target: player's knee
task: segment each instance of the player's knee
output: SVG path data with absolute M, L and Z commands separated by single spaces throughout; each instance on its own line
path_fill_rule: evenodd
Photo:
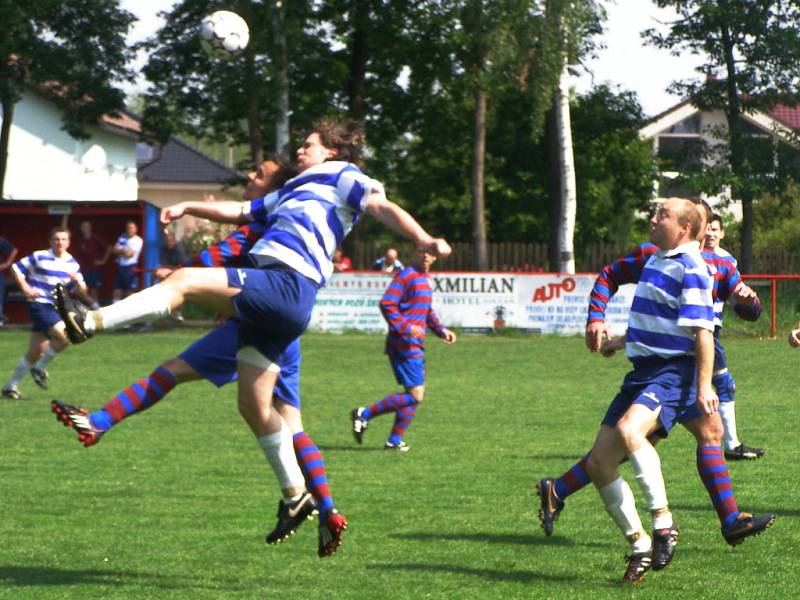
M 724 432 L 724 428 L 718 413 L 715 417 L 702 419 L 702 422 L 693 430 L 696 440 L 699 445 L 720 445 Z
M 417 386 L 410 389 L 409 392 L 419 404 L 424 400 L 425 388 L 424 386 Z
M 616 430 L 626 448 L 631 448 L 640 445 L 641 439 L 643 435 L 637 423 L 630 419 L 623 418 L 616 424 Z
M 198 380 L 202 378 L 198 372 L 193 369 L 190 365 L 183 360 L 177 357 L 174 357 L 162 363 L 161 368 L 169 372 L 175 379 L 178 384 L 190 381 Z

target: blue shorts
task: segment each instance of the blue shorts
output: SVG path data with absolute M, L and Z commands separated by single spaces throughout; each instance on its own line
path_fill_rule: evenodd
M 88 270 L 81 270 L 85 283 L 87 288 L 92 289 L 98 289 L 102 287 L 103 279 L 103 271 L 100 267 L 96 269 Z
M 319 286 L 310 279 L 287 267 L 274 267 L 264 269 L 242 268 L 226 268 L 229 286 L 242 290 L 231 299 L 240 322 L 238 347 L 253 346 L 266 357 L 276 363 L 292 341 L 304 331 L 309 322 Z
M 32 322 L 32 331 L 47 334 L 51 328 L 62 320 L 55 308 L 53 304 L 37 302 L 27 302 L 28 312 Z
M 702 415 L 696 403 L 696 361 L 691 357 L 666 360 L 657 359 L 649 360 L 626 375 L 620 390 L 608 409 L 601 423 L 613 428 L 632 404 L 641 404 L 654 411 L 661 407 L 658 419 L 662 430 L 658 434 L 665 438 L 676 423 L 684 423 Z
M 222 325 L 195 342 L 179 356 L 204 378 L 219 387 L 237 380 L 237 366 L 236 355 L 238 350 L 239 322 L 230 318 Z M 277 378 L 274 393 L 277 397 L 298 409 L 301 408 L 299 389 L 299 381 L 301 356 L 299 338 L 289 344 L 280 361 L 281 370 Z
M 119 266 L 114 281 L 114 289 L 121 290 L 137 290 L 139 287 L 138 274 L 134 271 L 136 267 L 134 264 L 129 266 Z
M 425 384 L 425 357 L 409 359 L 398 358 L 390 355 L 389 360 L 396 379 L 397 383 L 406 387 L 415 387 Z
M 728 367 L 726 354 L 724 349 L 719 339 L 718 335 L 715 334 L 714 339 L 714 349 L 715 353 L 713 370 L 715 373 L 720 370 L 724 369 Z

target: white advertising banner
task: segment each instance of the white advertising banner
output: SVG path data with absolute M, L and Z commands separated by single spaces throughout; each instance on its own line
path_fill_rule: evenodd
M 532 333 L 572 335 L 583 333 L 587 315 L 589 294 L 597 275 L 474 273 L 433 272 L 431 276 L 434 307 L 444 325 L 475 332 L 486 332 L 502 328 L 513 328 Z M 392 276 L 375 273 L 336 273 L 319 293 L 310 324 L 310 328 L 326 331 L 354 330 L 372 332 L 386 332 L 386 326 L 379 309 L 380 299 Z M 621 287 L 607 307 L 606 320 L 614 335 L 619 335 L 625 331 L 629 309 L 633 298 L 634 286 L 627 285 Z

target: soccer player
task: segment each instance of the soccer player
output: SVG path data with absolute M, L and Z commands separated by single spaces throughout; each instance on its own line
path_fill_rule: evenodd
M 621 284 L 638 282 L 648 258 L 658 251 L 654 244 L 643 244 L 629 254 L 604 267 L 597 279 L 590 295 L 589 314 L 586 331 L 586 343 L 591 352 L 600 350 L 603 337 L 611 337 L 604 322 L 606 305 Z M 705 261 L 714 268 L 714 286 L 712 292 L 715 310 L 715 373 L 719 367 L 719 357 L 722 352 L 718 334 L 722 318 L 722 306 L 726 300 L 734 301 L 734 311 L 742 318 L 756 321 L 762 309 L 756 293 L 743 283 L 734 262 L 711 252 L 703 251 L 702 255 Z M 546 535 L 552 535 L 554 523 L 563 509 L 566 498 L 583 488 L 590 481 L 586 469 L 587 454 L 558 478 L 540 480 L 537 485 L 540 501 L 539 517 Z M 664 568 L 670 559 L 677 537 L 677 531 L 654 531 L 655 548 L 653 569 Z M 712 426 L 708 438 L 713 440 L 707 444 L 701 418 L 684 424 L 696 437 L 699 444 L 714 446 L 714 427 Z M 617 338 L 602 345 L 602 353 L 608 356 L 624 345 L 624 338 Z M 657 434 L 649 437 L 654 444 L 659 438 Z M 711 221 L 711 211 L 705 207 Z M 723 385 L 720 395 L 726 393 Z M 661 552 L 666 548 L 671 552 Z M 704 243 L 708 236 L 703 236 Z
M 431 305 L 432 293 L 429 280 L 430 268 L 437 257 L 424 250 L 419 250 L 414 264 L 397 273 L 380 301 L 380 309 L 389 327 L 385 348 L 397 382 L 405 388 L 405 393 L 392 393 L 371 406 L 354 408 L 351 413 L 353 433 L 358 444 L 362 443 L 364 433 L 371 419 L 386 413 L 395 413 L 394 425 L 383 449 L 406 452 L 411 448 L 403 441 L 403 436 L 415 417 L 417 406 L 424 398 L 425 369 L 424 342 L 428 327 L 447 344 L 453 344 L 457 339 L 453 332 L 443 327 Z
M 74 290 L 90 301 L 78 263 L 69 253 L 70 233 L 66 228 L 56 227 L 50 231 L 50 249 L 37 251 L 13 264 L 11 272 L 16 283 L 27 299 L 27 307 L 32 323 L 32 329 L 26 354 L 21 357 L 9 379 L 2 388 L 2 396 L 11 399 L 21 399 L 22 395 L 18 385 L 29 372 L 36 385 L 43 389 L 48 389 L 48 376 L 47 367 L 52 360 L 69 345 L 63 321 L 55 309 L 51 293 L 58 283 Z
M 727 297 L 721 294 L 715 298 L 715 359 L 713 383 L 720 400 L 719 411 L 724 428 L 723 442 L 726 460 L 752 460 L 760 458 L 765 454 L 764 449 L 745 445 L 738 439 L 735 411 L 735 382 L 729 371 L 725 350 L 719 340 L 719 336 L 722 326 L 722 313 Z M 727 276 L 729 289 L 733 291 L 741 280 L 736 259 L 727 251 L 720 246 L 720 241 L 726 237 L 721 215 L 713 214 L 706 230 L 704 258 L 718 270 L 714 280 Z M 735 312 L 742 318 L 753 321 L 760 317 L 761 307 L 755 292 L 745 285 L 742 289 L 750 290 L 755 298 L 753 302 L 736 302 L 741 295 L 732 298 Z
M 363 211 L 437 255 L 450 254 L 446 240 L 433 238 L 404 210 L 386 199 L 382 184 L 366 176 L 358 167 L 364 140 L 358 125 L 321 120 L 295 155 L 299 174 L 276 191 L 250 202 L 185 202 L 162 210 L 161 221 L 165 225 L 187 214 L 222 222 L 243 223 L 250 221 L 265 225 L 265 231 L 249 253 L 258 268 L 183 268 L 159 284 L 138 293 L 117 304 L 93 312 L 67 306 L 62 295 L 57 294 L 57 306 L 66 319 L 67 332 L 73 342 L 81 342 L 102 331 L 141 321 L 165 317 L 191 299 L 230 317 L 235 314 L 240 322 L 237 357 L 238 409 L 261 444 L 277 444 L 284 459 L 279 469 L 271 463 L 283 489 L 296 488 L 295 498 L 301 498 L 303 479 L 294 459 L 291 432 L 271 402 L 282 353 L 306 328 L 318 290 L 332 273 L 332 255 Z
M 687 200 L 671 199 L 664 202 L 651 221 L 651 238 L 663 250 L 646 262 L 631 312 L 626 346 L 634 367 L 607 413 L 592 451 L 560 480 L 568 486 L 581 487 L 589 473 L 599 490 L 608 510 L 632 544 L 624 580 L 637 583 L 654 562 L 654 568 L 665 568 L 671 559 L 679 533 L 668 509 L 658 455 L 645 437 L 660 427 L 666 435 L 677 420 L 684 423 L 698 440 L 697 466 L 722 524 L 722 536 L 733 546 L 769 527 L 775 519 L 771 514 L 757 517 L 738 511 L 719 443 L 722 427 L 716 412 L 716 396 L 710 386 L 713 342 L 713 307 L 710 303 L 712 286 L 705 262 L 686 233 Z M 641 526 L 630 490 L 618 474 L 617 465 L 628 455 L 653 517 L 654 544 Z M 542 509 L 540 516 L 546 533 L 552 533 L 552 523 L 563 506 L 563 500 L 555 494 L 555 480 L 541 480 L 538 485 Z M 603 353 L 611 354 L 621 341 L 611 339 Z

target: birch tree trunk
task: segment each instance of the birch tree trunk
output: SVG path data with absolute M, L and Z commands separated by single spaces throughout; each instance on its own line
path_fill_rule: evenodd
M 276 108 L 275 151 L 284 158 L 289 158 L 289 145 L 290 141 L 289 134 L 290 129 L 289 106 L 289 87 L 287 45 L 285 35 L 285 10 L 283 2 L 279 0 L 275 5 L 273 11 L 273 33 L 276 50 L 275 61 L 277 67 L 275 76 L 276 86 Z
M 559 272 L 575 274 L 574 245 L 574 234 L 576 214 L 576 187 L 569 102 L 569 74 L 567 68 L 567 60 L 565 55 L 558 87 L 556 89 L 554 101 L 556 128 L 556 136 L 558 143 L 558 156 L 561 206 L 559 228 Z

